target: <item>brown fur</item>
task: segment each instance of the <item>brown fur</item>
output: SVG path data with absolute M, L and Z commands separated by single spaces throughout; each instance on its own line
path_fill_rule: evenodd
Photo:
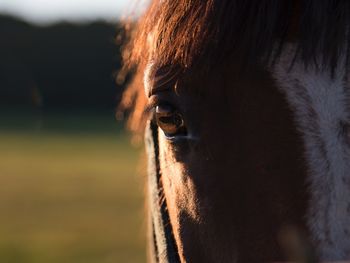
M 292 226 L 306 243 L 310 243 L 304 216 L 308 207 L 307 172 L 302 141 L 284 96 L 279 92 L 266 67 L 271 61 L 276 61 L 286 42 L 293 41 L 299 44 L 295 56 L 304 61 L 306 67 L 315 61 L 315 56 L 321 56 L 320 68 L 328 68 L 331 74 L 343 48 L 348 46 L 346 27 L 349 23 L 349 2 L 324 0 L 299 1 L 261 0 L 189 0 L 167 1 L 154 0 L 146 13 L 138 22 L 124 51 L 125 71 L 135 71 L 135 77 L 124 95 L 121 110 L 132 108 L 129 126 L 133 131 L 141 131 L 146 118 L 148 97 L 164 103 L 169 103 L 182 113 L 189 130 L 199 137 L 199 142 L 172 142 L 159 133 L 160 166 L 165 198 L 180 257 L 183 262 L 256 262 L 286 260 L 287 256 L 278 239 L 279 233 L 287 226 Z M 151 62 L 150 92 L 146 95 L 143 83 L 143 75 Z M 167 83 L 163 91 L 151 91 L 161 84 Z M 168 79 L 173 77 L 176 68 L 176 85 Z

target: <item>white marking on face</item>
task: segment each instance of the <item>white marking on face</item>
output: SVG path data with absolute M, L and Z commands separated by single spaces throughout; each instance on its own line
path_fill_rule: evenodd
M 342 260 L 350 258 L 350 141 L 349 134 L 350 100 L 344 63 L 340 63 L 333 78 L 327 70 L 317 70 L 312 64 L 306 69 L 303 63 L 297 60 L 291 69 L 291 62 L 294 57 L 294 47 L 287 46 L 281 57 L 272 70 L 272 74 L 294 113 L 296 125 L 304 141 L 305 151 L 305 158 L 309 168 L 307 182 L 311 196 L 308 212 L 306 216 L 312 239 L 316 246 L 321 260 Z

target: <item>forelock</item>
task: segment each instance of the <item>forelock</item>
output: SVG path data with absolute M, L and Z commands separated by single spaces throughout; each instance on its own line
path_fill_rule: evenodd
M 168 1 L 154 0 L 146 13 L 139 21 L 128 51 L 128 63 L 133 64 L 145 63 L 150 59 L 154 59 L 163 65 L 180 65 L 185 68 L 195 65 L 210 69 L 217 66 L 234 61 L 239 63 L 250 64 L 262 59 L 269 61 L 271 57 L 278 57 L 286 42 L 293 41 L 298 43 L 297 54 L 306 64 L 315 62 L 316 57 L 322 57 L 322 65 L 334 68 L 340 55 L 344 54 L 348 46 L 349 11 L 350 3 L 346 0 L 335 1 L 331 0 L 249 0 L 186 0 Z

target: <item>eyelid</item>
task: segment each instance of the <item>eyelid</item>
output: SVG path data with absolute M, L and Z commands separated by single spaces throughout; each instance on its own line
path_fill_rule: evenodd
M 147 104 L 147 108 L 150 109 L 154 108 L 159 105 L 160 101 L 159 97 L 154 95 L 152 95 L 149 99 Z
M 164 99 L 157 95 L 152 95 L 149 99 L 148 101 L 146 110 L 149 111 L 153 110 L 154 109 L 158 106 L 163 105 L 167 105 L 171 106 L 175 108 L 173 103 L 168 100 Z

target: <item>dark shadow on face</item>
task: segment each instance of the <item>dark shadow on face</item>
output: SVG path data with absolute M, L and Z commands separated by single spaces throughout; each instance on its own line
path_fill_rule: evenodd
M 306 182 L 306 167 L 302 140 L 296 129 L 292 113 L 284 97 L 277 88 L 268 71 L 256 68 L 245 73 L 234 67 L 215 72 L 208 76 L 196 76 L 190 73 L 178 82 L 176 92 L 173 88 L 153 95 L 159 97 L 159 101 L 168 101 L 181 112 L 187 129 L 188 137 L 175 140 L 167 138 L 161 130 L 159 134 L 161 175 L 164 191 L 168 206 L 171 221 L 182 260 L 189 262 L 235 262 L 255 262 L 287 260 L 285 253 L 279 242 L 280 231 L 286 227 L 291 226 L 302 236 L 307 235 L 304 217 L 306 213 L 308 196 Z

